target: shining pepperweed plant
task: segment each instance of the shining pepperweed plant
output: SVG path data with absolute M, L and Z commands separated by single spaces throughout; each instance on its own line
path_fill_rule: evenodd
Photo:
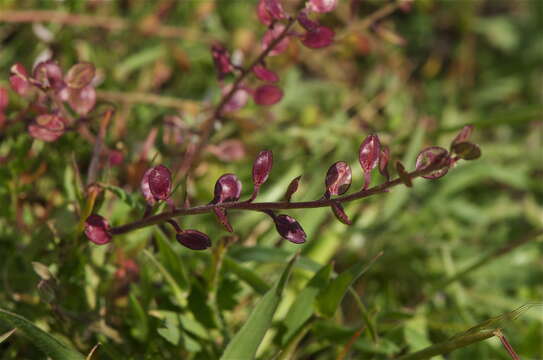
M 0 183 L 1 198 L 11 218 L 0 218 L 0 251 L 5 233 L 18 240 L 3 253 L 15 253 L 0 270 L 16 269 L 35 260 L 52 265 L 31 264 L 40 278 L 30 297 L 22 286 L 7 286 L 1 294 L 0 321 L 11 316 L 2 310 L 30 313 L 40 300 L 54 316 L 39 308 L 39 321 L 52 333 L 61 333 L 87 355 L 95 343 L 103 344 L 90 359 L 107 358 L 268 359 L 326 359 L 367 358 L 423 359 L 496 336 L 511 355 L 514 351 L 499 329 L 485 323 L 457 336 L 441 328 L 446 321 L 461 329 L 453 309 L 458 303 L 442 289 L 527 241 L 522 239 L 492 252 L 462 269 L 456 244 L 493 246 L 494 238 L 477 242 L 475 236 L 493 228 L 498 237 L 508 232 L 504 211 L 488 214 L 475 202 L 496 185 L 519 200 L 527 219 L 510 221 L 516 229 L 537 221 L 537 204 L 519 189 L 531 177 L 518 175 L 526 169 L 494 165 L 494 158 L 513 159 L 508 147 L 485 146 L 485 158 L 480 162 L 481 150 L 473 141 L 483 129 L 487 137 L 514 136 L 517 129 L 494 134 L 492 122 L 472 109 L 502 109 L 489 99 L 498 96 L 513 107 L 523 95 L 512 81 L 495 92 L 486 90 L 476 96 L 468 87 L 493 74 L 475 59 L 458 59 L 485 36 L 495 43 L 500 36 L 490 36 L 502 21 L 473 22 L 476 34 L 453 11 L 445 13 L 440 2 L 426 4 L 403 0 L 254 0 L 250 1 L 76 2 L 92 15 L 90 19 L 76 11 L 55 17 L 53 9 L 13 13 L 13 19 L 35 19 L 30 35 L 46 39 L 46 29 L 58 36 L 23 56 L 0 56 L 4 79 L 0 84 Z M 98 36 L 80 41 L 70 34 L 71 26 L 106 32 L 138 32 L 142 42 L 111 37 L 111 65 Z M 412 29 L 422 29 L 435 21 L 435 41 L 448 40 L 420 55 L 410 41 Z M 0 44 L 9 43 L 11 27 L 4 27 L 3 8 L 0 14 Z M 501 7 L 484 2 L 476 11 L 493 13 Z M 28 324 L 16 317 L 12 327 L 23 333 Z M 9 350 L 9 333 L 2 332 L 0 346 Z M 452 33 L 466 40 L 457 52 Z M 465 83 L 459 81 L 458 69 L 468 72 Z M 356 282 L 373 264 L 366 282 Z M 22 352 L 5 358 L 33 358 Z M 437 139 L 434 147 L 424 143 L 426 137 Z M 499 50 L 513 46 L 513 35 Z M 59 23 L 49 29 L 47 15 Z M 447 97 L 431 93 L 443 88 Z M 533 294 L 528 286 L 518 293 Z

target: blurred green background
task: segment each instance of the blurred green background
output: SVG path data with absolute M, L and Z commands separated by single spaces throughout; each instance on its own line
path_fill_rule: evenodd
M 244 185 L 244 197 L 251 193 L 251 163 L 261 148 L 274 152 L 274 169 L 259 198 L 263 201 L 279 200 L 293 177 L 304 175 L 294 201 L 320 198 L 327 166 L 340 159 L 352 164 L 354 190 L 363 184 L 358 162 L 358 146 L 365 136 L 376 131 L 393 155 L 412 170 L 417 152 L 430 144 L 446 147 L 463 124 L 475 124 L 473 139 L 484 151 L 481 160 L 460 164 L 440 180 L 416 180 L 413 189 L 395 187 L 392 192 L 345 205 L 354 225 L 344 226 L 326 208 L 288 212 L 304 226 L 309 241 L 301 246 L 280 241 L 272 222 L 261 213 L 231 212 L 235 243 L 228 249 L 228 257 L 271 285 L 291 253 L 301 249 L 301 258 L 275 319 L 280 320 L 316 265 L 334 261 L 337 272 L 358 261 L 367 261 L 381 250 L 385 253 L 354 286 L 378 328 L 380 340 L 374 344 L 366 330 L 354 342 L 349 355 L 353 359 L 386 359 L 439 342 L 480 322 L 529 303 L 536 303 L 514 320 L 500 325 L 522 360 L 543 358 L 543 243 L 534 234 L 543 228 L 542 82 L 543 78 L 543 2 L 536 0 L 416 0 L 409 11 L 398 9 L 369 28 L 360 29 L 366 16 L 395 2 L 342 0 L 336 10 L 319 18 L 337 32 L 333 47 L 312 51 L 293 41 L 286 53 L 269 59 L 268 66 L 278 72 L 285 97 L 274 107 L 259 107 L 250 102 L 244 109 L 228 115 L 217 126 L 187 188 L 192 205 L 210 201 L 215 180 L 223 173 L 237 173 Z M 77 234 L 79 194 L 76 168 L 85 174 L 92 155 L 92 145 L 72 131 L 53 144 L 34 141 L 26 132 L 23 120 L 0 130 L 0 307 L 22 315 L 86 353 L 98 342 L 102 344 L 93 359 L 215 359 L 222 344 L 205 301 L 211 252 L 196 253 L 171 242 L 153 227 L 115 238 L 113 245 L 95 247 Z M 78 61 L 93 61 L 99 73 L 99 104 L 114 103 L 117 111 L 105 142 L 125 155 L 122 165 L 102 169 L 100 183 L 117 187 L 105 192 L 99 212 L 116 226 L 141 217 L 143 201 L 138 191 L 141 172 L 154 161 L 176 169 L 188 143 L 193 142 L 208 109 L 219 100 L 220 92 L 209 49 L 217 39 L 246 64 L 258 54 L 264 28 L 255 17 L 256 1 L 145 1 L 141 0 L 77 1 L 0 0 L 0 86 L 8 87 L 9 67 L 19 61 L 30 69 L 37 59 L 55 58 L 65 70 Z M 353 298 L 347 295 L 333 320 L 319 320 L 299 343 L 296 359 L 335 359 L 363 323 Z M 241 326 L 260 297 L 229 265 L 219 273 L 219 308 L 232 332 Z M 509 359 L 499 341 L 492 339 L 452 352 L 446 359 Z M 16 333 L 0 344 L 1 359 L 34 359 L 45 358 L 27 339 Z M 183 226 L 207 232 L 214 241 L 229 236 L 210 214 L 179 219 Z M 71 21 L 45 21 L 32 24 L 30 10 L 45 10 L 89 16 Z M 31 262 L 45 264 L 58 280 L 39 287 L 40 279 Z M 11 92 L 7 116 L 14 120 L 27 103 Z M 173 274 L 187 304 L 180 301 L 157 263 Z M 258 353 L 269 360 L 278 349 L 269 334 Z M 452 277 L 480 260 L 485 264 L 456 278 Z M 91 119 L 90 132 L 97 133 L 98 119 Z M 284 1 L 287 10 L 302 2 Z M 157 138 L 148 146 L 144 145 L 154 131 Z M 11 328 L 0 322 L 2 333 Z M 385 181 L 376 174 L 373 183 Z M 171 116 L 179 117 L 174 127 Z

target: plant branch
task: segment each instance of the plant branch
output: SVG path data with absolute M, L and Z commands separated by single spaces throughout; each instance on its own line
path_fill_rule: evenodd
M 171 218 L 184 215 L 192 215 L 213 212 L 216 207 L 227 209 L 259 211 L 268 210 L 293 209 L 328 207 L 335 202 L 343 203 L 365 198 L 376 194 L 383 193 L 395 186 L 402 184 L 400 177 L 395 179 L 365 190 L 361 190 L 352 194 L 330 199 L 321 198 L 313 201 L 297 202 L 288 202 L 284 201 L 276 202 L 268 202 L 254 203 L 245 201 L 229 202 L 214 204 L 203 205 L 189 208 L 184 208 L 168 211 L 123 225 L 116 227 L 110 229 L 111 234 L 116 235 L 123 234 L 138 229 L 161 223 Z M 413 179 L 435 171 L 442 166 L 430 166 L 426 168 L 409 173 L 409 177 Z
M 207 143 L 212 132 L 216 120 L 220 118 L 224 108 L 239 89 L 244 79 L 251 73 L 253 68 L 264 60 L 269 54 L 288 34 L 295 21 L 296 17 L 294 17 L 289 19 L 283 31 L 250 63 L 247 68 L 243 70 L 233 83 L 232 87 L 228 93 L 224 95 L 212 114 L 206 119 L 202 125 L 200 137 L 193 152 L 184 158 L 177 174 L 184 178 L 190 171 L 193 165 L 198 159 L 200 154 Z

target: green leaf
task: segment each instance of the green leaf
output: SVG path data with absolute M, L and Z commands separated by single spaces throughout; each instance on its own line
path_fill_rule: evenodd
M 328 317 L 332 317 L 335 313 L 348 289 L 354 282 L 357 279 L 369 269 L 372 265 L 382 254 L 380 251 L 368 264 L 361 262 L 355 264 L 348 269 L 338 275 L 335 279 L 330 282 L 326 288 L 318 295 L 317 300 L 318 309 L 321 314 Z
M 309 281 L 306 286 L 299 294 L 289 309 L 284 321 L 285 330 L 282 334 L 281 343 L 283 346 L 287 344 L 292 337 L 296 335 L 313 313 L 315 309 L 315 300 L 320 291 L 322 291 L 328 285 L 333 265 L 330 263 L 321 268 Z
M 129 303 L 133 316 L 131 323 L 131 334 L 137 339 L 143 342 L 147 339 L 148 333 L 148 321 L 147 314 L 138 300 L 133 294 L 130 294 L 129 299 Z
M 25 318 L 17 314 L 1 309 L 0 310 L 0 319 L 24 333 L 33 343 L 54 360 L 85 360 L 84 356 L 66 344 L 62 343 L 57 339 L 36 326 Z
M 174 278 L 162 264 L 156 259 L 152 253 L 144 249 L 143 252 L 162 275 L 167 283 L 168 283 L 179 306 L 185 307 L 187 303 L 187 292 L 184 292 Z
M 102 188 L 111 192 L 130 207 L 133 209 L 140 211 L 143 209 L 141 198 L 137 193 L 128 193 L 123 189 L 117 186 L 112 185 L 100 184 Z
M 245 359 L 244 360 L 254 359 L 259 345 L 267 331 L 271 325 L 274 314 L 281 300 L 282 294 L 292 270 L 294 264 L 298 257 L 297 253 L 287 265 L 279 280 L 264 296 L 255 307 L 245 324 L 236 334 L 228 345 L 221 358 L 223 360 Z
M 223 260 L 223 269 L 228 272 L 235 274 L 239 279 L 245 282 L 258 293 L 262 295 L 269 291 L 270 287 L 267 283 L 258 276 L 254 271 L 243 266 L 239 264 L 234 260 L 228 256 L 225 256 Z

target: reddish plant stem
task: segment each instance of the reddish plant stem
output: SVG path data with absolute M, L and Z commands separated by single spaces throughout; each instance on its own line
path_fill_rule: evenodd
M 511 356 L 512 360 L 521 360 L 519 356 L 515 351 L 501 331 L 501 329 L 497 329 L 494 333 L 500 340 L 502 344 L 510 356 Z
M 165 212 L 110 229 L 111 234 L 116 235 L 122 234 L 142 228 L 161 223 L 175 217 L 185 215 L 193 215 L 213 212 L 215 207 L 220 207 L 226 209 L 248 210 L 255 211 L 311 208 L 328 207 L 334 202 L 348 202 L 368 197 L 377 194 L 385 192 L 390 188 L 402 184 L 402 180 L 398 178 L 365 190 L 363 189 L 352 194 L 330 199 L 322 198 L 318 200 L 301 202 L 288 202 L 284 201 L 276 202 L 268 202 L 254 203 L 245 201 L 229 202 L 217 204 L 211 204 L 173 210 Z M 443 166 L 431 166 L 421 170 L 419 170 L 409 173 L 409 177 L 413 179 L 435 171 Z
M 193 165 L 198 159 L 201 152 L 207 143 L 212 132 L 215 121 L 221 117 L 224 108 L 239 89 L 244 79 L 251 73 L 253 68 L 264 60 L 270 53 L 288 34 L 292 26 L 295 22 L 296 17 L 294 17 L 289 19 L 284 29 L 248 66 L 245 70 L 244 69 L 234 82 L 230 91 L 225 95 L 224 95 L 212 114 L 204 121 L 201 130 L 201 134 L 193 152 L 185 157 L 181 165 L 177 174 L 183 178 L 189 173 Z

